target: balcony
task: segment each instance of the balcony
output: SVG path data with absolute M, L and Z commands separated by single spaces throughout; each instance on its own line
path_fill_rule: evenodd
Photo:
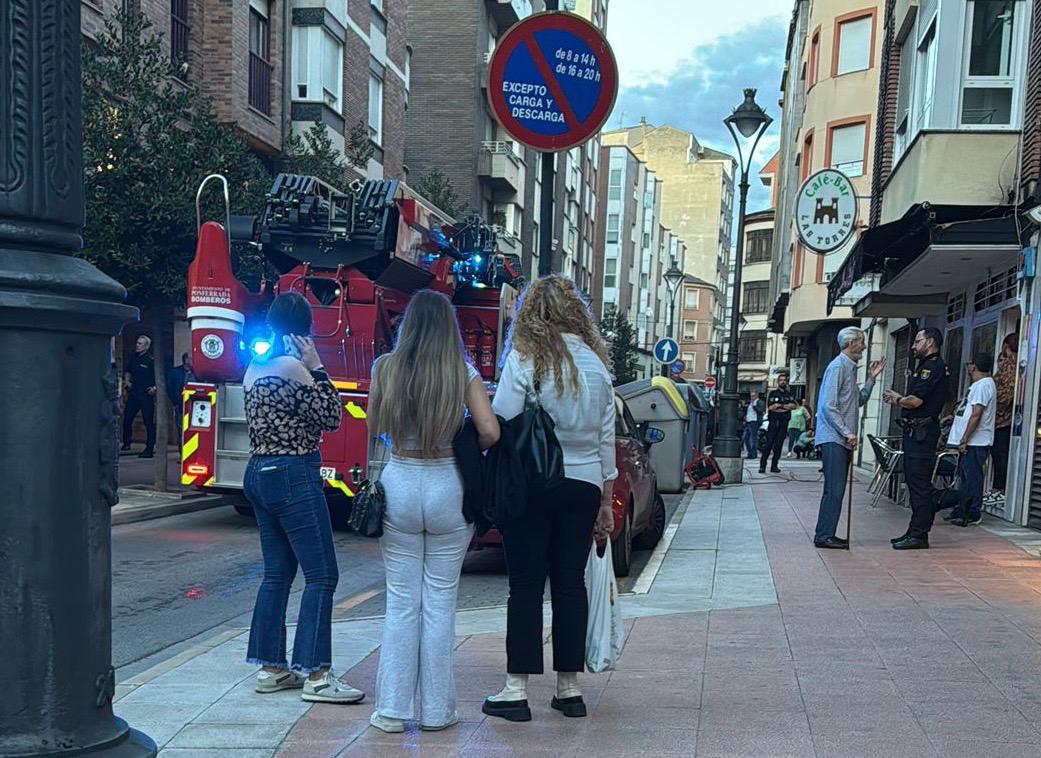
M 525 164 L 517 154 L 513 143 L 505 141 L 484 141 L 481 145 L 478 162 L 478 176 L 485 181 L 494 192 L 517 197 L 522 205 L 523 197 L 525 174 Z
M 498 226 L 494 227 L 496 234 L 497 246 L 499 251 L 507 255 L 514 255 L 520 257 L 522 254 L 522 245 L 520 239 L 511 232 L 503 227 Z
M 271 83 L 272 65 L 251 51 L 249 59 L 249 77 L 248 88 L 249 106 L 266 115 L 271 115 Z

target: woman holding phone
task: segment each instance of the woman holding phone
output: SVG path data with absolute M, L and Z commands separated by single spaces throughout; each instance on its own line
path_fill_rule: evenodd
M 245 411 L 252 454 L 245 473 L 245 493 L 254 508 L 264 561 L 264 577 L 257 596 L 248 642 L 247 661 L 263 667 L 257 678 L 256 691 L 263 694 L 302 688 L 302 699 L 309 702 L 358 703 L 365 694 L 340 682 L 331 671 L 331 612 L 338 575 L 331 525 L 320 473 L 319 445 L 323 431 L 337 430 L 342 417 L 339 397 L 320 361 L 310 334 L 313 319 L 308 301 L 296 292 L 278 296 L 269 308 L 267 322 L 273 334 L 271 353 L 251 362 L 244 377 Z M 305 585 L 300 603 L 291 667 L 287 659 L 285 618 L 288 599 L 298 566 L 303 570 Z

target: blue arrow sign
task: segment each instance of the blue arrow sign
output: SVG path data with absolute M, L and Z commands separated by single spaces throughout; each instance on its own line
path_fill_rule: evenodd
M 679 346 L 677 342 L 670 338 L 661 338 L 656 343 L 653 351 L 655 359 L 659 362 L 665 364 L 671 364 L 678 358 L 679 352 Z

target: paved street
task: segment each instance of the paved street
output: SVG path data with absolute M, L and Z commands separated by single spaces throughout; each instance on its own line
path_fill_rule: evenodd
M 262 567 L 255 524 L 226 505 L 210 510 L 113 528 L 113 663 L 125 678 L 181 650 L 180 643 L 203 640 L 224 631 L 248 626 Z M 345 531 L 335 532 L 340 577 L 333 618 L 342 619 L 378 616 L 383 614 L 383 572 L 376 542 Z M 505 570 L 501 549 L 487 549 L 472 553 L 466 560 L 460 595 L 460 608 L 477 608 L 503 605 L 507 592 Z M 636 551 L 634 570 L 622 588 L 636 581 L 651 552 Z M 303 577 L 298 577 L 290 608 L 290 619 L 295 617 Z M 680 496 L 665 497 L 671 517 Z

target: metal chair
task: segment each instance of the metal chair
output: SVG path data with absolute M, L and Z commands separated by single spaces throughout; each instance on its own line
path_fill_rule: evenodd
M 872 508 L 877 507 L 879 501 L 895 478 L 903 473 L 903 452 L 894 448 L 881 439 L 872 435 L 867 435 L 868 440 L 872 447 L 876 460 L 876 471 L 868 490 L 874 496 L 870 504 Z M 896 501 L 900 505 L 903 499 L 902 492 L 898 485 Z
M 934 487 L 941 489 L 947 489 L 958 476 L 958 466 L 960 458 L 960 454 L 956 451 L 944 451 L 938 455 L 935 463 L 931 481 Z M 937 479 L 943 480 L 943 487 L 938 486 Z

